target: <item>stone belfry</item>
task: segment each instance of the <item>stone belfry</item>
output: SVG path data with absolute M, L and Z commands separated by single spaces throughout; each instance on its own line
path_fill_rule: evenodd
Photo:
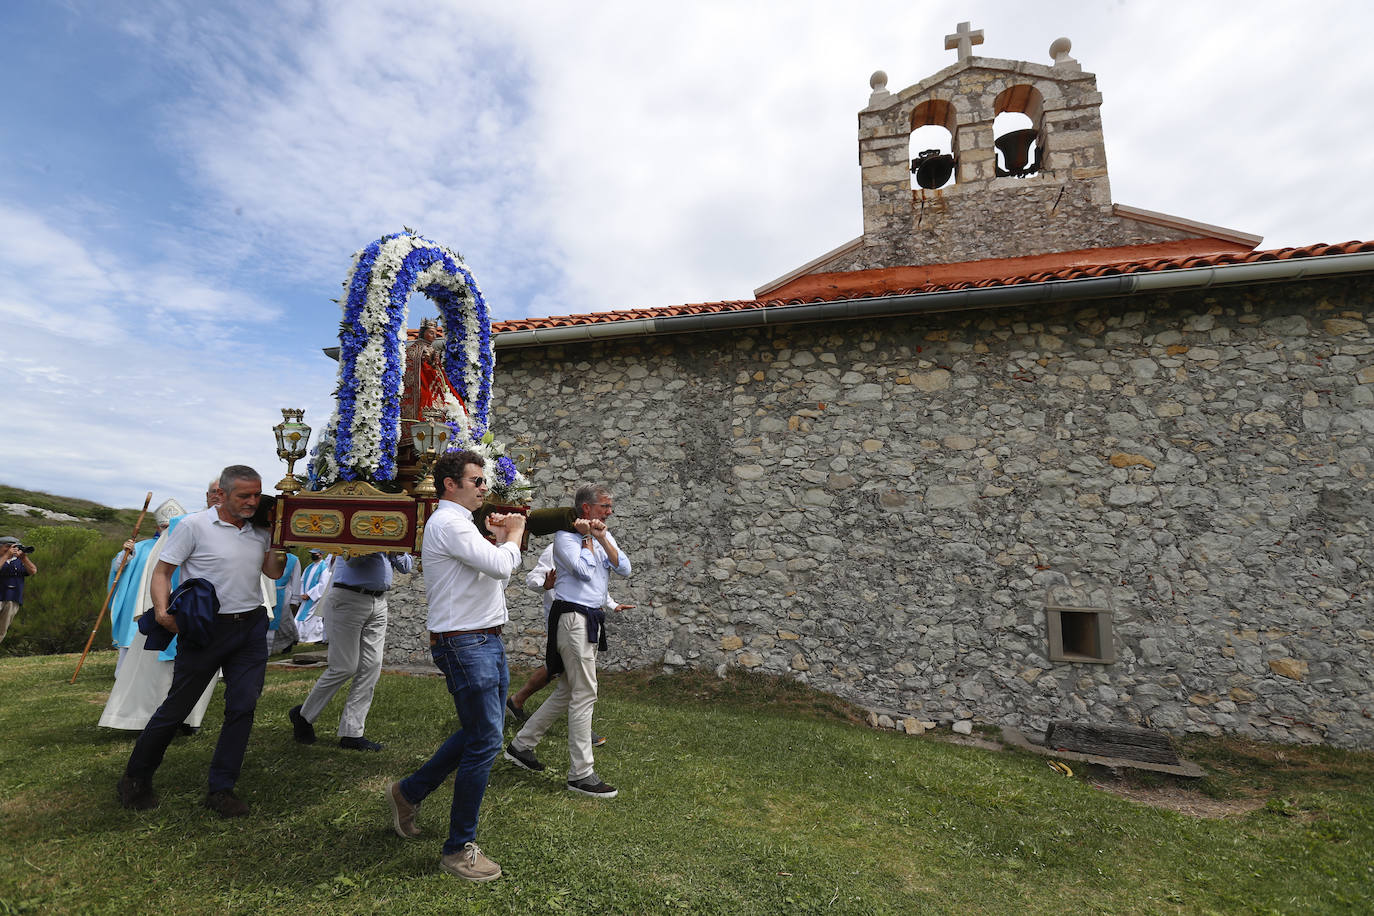
M 896 93 L 889 91 L 885 72 L 873 73 L 869 103 L 858 115 L 864 236 L 808 268 L 813 271 L 849 271 L 905 265 L 941 264 L 1163 242 L 1210 235 L 1204 225 L 1112 204 L 1100 113 L 1101 98 L 1093 74 L 1085 72 L 1070 54 L 1070 40 L 1060 37 L 1050 47 L 1051 65 L 973 56 L 973 47 L 983 43 L 983 33 L 962 22 L 945 40 L 945 49 L 957 51 L 957 61 L 935 74 Z M 931 125 L 948 130 L 948 152 L 911 148 L 912 131 Z M 1006 111 L 1024 114 L 1031 126 L 995 135 L 994 120 Z

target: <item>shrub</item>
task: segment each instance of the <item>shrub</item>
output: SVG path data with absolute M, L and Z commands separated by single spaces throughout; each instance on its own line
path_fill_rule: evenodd
M 30 529 L 24 536 L 24 542 L 37 548 L 32 556 L 39 573 L 26 581 L 23 606 L 0 647 L 0 654 L 11 655 L 53 654 L 81 651 L 105 599 L 111 558 L 120 550 L 122 540 L 100 536 L 95 530 L 74 526 L 44 526 Z M 107 612 L 92 647 L 105 648 L 112 644 Z

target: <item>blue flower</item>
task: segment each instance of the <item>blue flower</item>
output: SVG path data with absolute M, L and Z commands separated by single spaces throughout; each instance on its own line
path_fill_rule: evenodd
M 508 487 L 514 484 L 516 477 L 517 469 L 513 460 L 506 456 L 502 456 L 496 459 L 495 468 L 497 475 L 504 486 Z
M 338 405 L 338 422 L 335 432 L 334 454 L 342 479 L 353 481 L 357 476 L 349 460 L 352 444 L 359 383 L 355 373 L 357 357 L 367 342 L 367 334 L 361 323 L 360 318 L 366 299 L 367 288 L 372 278 L 372 269 L 382 245 L 388 238 L 384 238 L 370 244 L 361 254 L 350 281 L 340 333 L 340 385 L 337 393 Z
M 336 391 L 337 411 L 322 434 L 308 467 L 312 487 L 327 486 L 336 477 L 349 481 L 367 475 L 379 480 L 395 479 L 395 458 L 400 431 L 399 398 L 403 381 L 401 366 L 406 306 L 421 273 L 438 263 L 454 282 L 430 283 L 421 291 L 435 303 L 443 317 L 447 336 L 444 365 L 446 378 L 471 412 L 471 430 L 459 418 L 449 419 L 452 448 L 462 447 L 463 432 L 471 432 L 474 443 L 479 443 L 489 424 L 494 359 L 487 306 L 475 281 L 456 253 L 409 230 L 381 237 L 356 254 L 354 268 L 345 283 L 340 331 L 339 383 Z M 360 322 L 370 294 L 383 296 L 386 312 L 381 336 L 382 363 L 380 377 L 373 376 L 375 362 L 361 378 L 357 360 L 369 343 L 369 333 Z M 412 246 L 393 277 L 374 271 L 383 245 L 401 237 L 411 241 Z M 376 467 L 356 466 L 351 454 L 362 423 L 369 435 L 378 434 Z M 498 476 L 508 486 L 517 479 L 514 463 L 503 457 L 497 462 Z M 476 365 L 469 365 L 467 348 L 472 334 L 476 334 Z M 379 423 L 374 434 L 371 421 Z

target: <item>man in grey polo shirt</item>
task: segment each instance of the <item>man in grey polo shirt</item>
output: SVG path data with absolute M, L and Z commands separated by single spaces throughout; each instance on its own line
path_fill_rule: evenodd
M 179 645 L 169 692 L 140 735 L 116 789 L 125 808 L 150 809 L 159 804 L 151 780 L 179 726 L 219 669 L 226 684 L 224 721 L 210 766 L 205 805 L 224 817 L 245 816 L 250 808 L 233 793 L 252 728 L 256 703 L 263 687 L 267 654 L 265 638 L 268 623 L 259 577 L 280 578 L 286 562 L 285 550 L 270 551 L 270 533 L 250 524 L 261 499 L 261 478 L 250 466 L 225 467 L 218 482 L 224 498 L 219 505 L 185 517 L 169 536 L 152 576 L 151 596 L 156 621 L 169 631 L 178 632 L 177 618 L 168 612 L 173 571 L 180 566 L 183 582 L 200 578 L 212 584 L 220 606 L 204 646 Z

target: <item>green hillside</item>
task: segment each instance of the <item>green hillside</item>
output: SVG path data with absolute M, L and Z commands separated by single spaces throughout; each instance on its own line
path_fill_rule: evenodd
M 36 527 L 71 526 L 75 525 L 88 528 L 105 536 L 127 538 L 139 514 L 139 508 L 115 509 L 91 501 L 54 495 L 0 484 L 0 504 L 19 504 L 69 515 L 83 519 L 79 522 L 51 520 L 38 513 L 28 512 L 15 513 L 0 509 L 0 531 L 18 536 L 20 531 L 26 531 Z M 151 530 L 145 520 L 145 533 Z M 155 499 L 150 511 L 161 500 Z
M 0 655 L 26 655 L 81 651 L 105 599 L 111 560 L 132 532 L 140 509 L 114 509 L 91 501 L 59 496 L 0 484 L 0 507 L 15 503 L 28 509 L 0 508 L 0 535 L 12 535 L 35 547 L 32 558 L 39 572 L 26 583 L 24 603 L 0 648 Z M 102 624 L 92 648 L 106 648 L 111 644 L 108 618 Z M 140 538 L 151 536 L 154 529 L 150 511 L 141 528 Z M 46 510 L 75 517 L 77 521 L 49 518 L 36 510 Z

